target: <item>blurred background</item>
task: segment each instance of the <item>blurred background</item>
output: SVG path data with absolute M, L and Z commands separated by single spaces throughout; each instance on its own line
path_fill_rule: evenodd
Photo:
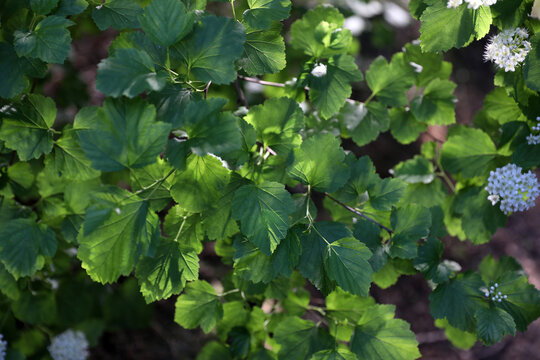
M 212 334 L 206 335 L 199 330 L 187 331 L 173 322 L 175 298 L 146 306 L 132 279 L 113 286 L 120 289 L 121 296 L 114 298 L 109 307 L 129 308 L 116 316 L 116 327 L 108 326 L 91 352 L 91 359 L 194 359 L 204 344 L 212 338 Z M 488 348 L 478 344 L 466 351 L 455 348 L 446 339 L 442 330 L 437 328 L 429 312 L 428 297 L 430 290 L 425 280 L 420 274 L 400 278 L 396 284 L 384 290 L 373 284 L 371 294 L 380 303 L 397 305 L 397 316 L 409 322 L 419 341 L 423 359 L 540 359 L 538 340 L 540 336 L 540 320 L 531 324 L 527 332 L 506 338 L 500 343 Z M 101 33 L 89 17 L 90 8 L 74 19 L 79 25 L 71 29 L 74 40 L 69 58 L 64 65 L 54 65 L 46 78 L 35 83 L 36 91 L 53 98 L 60 109 L 57 122 L 71 122 L 79 108 L 88 105 L 100 105 L 104 96 L 95 90 L 94 82 L 98 63 L 107 56 L 107 48 L 118 33 L 111 29 Z M 405 44 L 418 38 L 420 24 L 409 15 L 406 0 L 384 1 L 336 0 L 331 3 L 340 9 L 346 18 L 345 25 L 355 36 L 355 53 L 360 69 L 365 72 L 374 58 L 381 55 L 388 59 Z M 504 229 L 499 229 L 490 243 L 478 246 L 450 237 L 443 239 L 445 246 L 444 258 L 458 262 L 464 270 L 475 269 L 486 254 L 497 256 L 510 255 L 518 259 L 529 275 L 532 283 L 540 290 L 540 205 L 527 212 L 512 215 Z M 491 64 L 483 62 L 484 40 L 473 42 L 467 49 L 451 50 L 443 56 L 453 64 L 452 80 L 458 84 L 455 95 L 458 99 L 456 113 L 458 123 L 471 124 L 476 112 L 481 109 L 484 98 L 493 88 L 494 69 Z M 370 155 L 381 177 L 391 176 L 388 171 L 398 163 L 419 153 L 421 142 L 433 139 L 421 138 L 416 142 L 406 146 L 400 144 L 385 132 L 377 141 L 362 148 L 350 147 L 357 155 Z M 206 243 L 201 259 L 201 278 L 213 282 L 218 281 L 230 268 L 222 264 L 211 243 Z M 265 78 L 272 81 L 285 82 L 298 75 L 304 56 L 288 47 L 287 54 L 288 67 L 282 72 Z M 250 104 L 254 105 L 263 101 L 264 97 L 277 95 L 280 90 L 246 82 L 242 84 Z M 283 34 L 286 42 L 289 26 L 306 11 L 326 1 L 295 1 L 291 16 L 284 24 Z M 237 107 L 236 91 L 233 86 L 212 86 L 208 95 L 228 97 L 230 110 Z M 210 2 L 208 6 L 209 11 L 224 16 L 231 16 L 229 3 Z M 352 98 L 361 101 L 367 98 L 369 90 L 359 83 L 354 89 Z M 445 138 L 445 128 L 431 128 L 431 133 L 441 139 Z M 241 1 L 237 1 L 238 14 L 247 6 Z M 540 15 L 540 4 L 535 4 L 534 16 Z M 315 296 L 312 301 L 316 302 L 322 299 Z

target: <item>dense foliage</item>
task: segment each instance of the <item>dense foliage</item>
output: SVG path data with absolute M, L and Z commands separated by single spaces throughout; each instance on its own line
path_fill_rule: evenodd
M 0 344 L 7 347 L 6 359 L 40 358 L 76 350 L 82 359 L 104 330 L 146 323 L 146 304 L 177 295 L 175 321 L 184 328 L 215 332 L 219 341 L 208 342 L 197 359 L 211 359 L 414 359 L 420 357 L 416 339 L 407 322 L 395 317 L 395 306 L 376 303 L 369 295 L 370 286 L 389 287 L 401 276 L 421 272 L 433 290 L 429 298 L 432 317 L 456 346 L 469 348 L 478 340 L 490 345 L 527 328 L 540 314 L 540 295 L 515 259 L 486 257 L 476 271 L 462 272 L 458 264 L 444 259 L 442 238 L 448 234 L 476 244 L 487 243 L 498 227 L 504 226 L 508 213 L 531 206 L 539 191 L 534 173 L 527 173 L 527 183 L 518 180 L 522 173 L 540 166 L 540 145 L 533 141 L 540 112 L 540 22 L 530 17 L 531 0 L 501 0 L 489 3 L 436 0 L 411 0 L 410 11 L 421 22 L 420 39 L 389 58 L 377 57 L 362 73 L 355 62 L 356 43 L 338 8 L 325 5 L 307 11 L 283 31 L 282 21 L 290 17 L 290 0 L 230 0 L 232 18 L 213 15 L 204 0 L 7 0 L 0 2 L 0 306 Z M 94 86 L 107 97 L 101 106 L 80 107 L 73 121 L 58 121 L 56 101 L 35 91 L 36 80 L 45 77 L 53 64 L 63 64 L 69 56 L 72 32 L 91 26 L 119 31 L 98 68 Z M 474 126 L 456 125 L 454 83 L 449 78 L 453 68 L 439 53 L 509 29 L 507 40 L 492 39 L 489 58 L 502 67 L 493 78 L 495 87 L 474 119 Z M 450 127 L 445 143 L 426 142 L 418 155 L 395 166 L 392 177 L 380 177 L 369 157 L 343 150 L 342 140 L 364 146 L 388 130 L 402 144 L 412 143 L 433 124 Z M 199 279 L 199 253 L 212 248 L 232 270 L 217 283 Z M 271 87 L 260 104 L 249 103 L 241 85 L 249 81 Z M 325 304 L 312 304 L 306 282 L 313 284 L 325 297 Z M 371 91 L 363 102 L 350 99 L 353 83 Z M 255 77 L 278 73 L 289 77 L 279 84 Z M 286 50 L 304 59 L 302 64 L 287 63 Z M 321 208 L 330 214 L 331 221 L 317 221 Z M 496 171 L 512 163 L 512 177 Z M 510 47 L 514 34 L 521 36 L 519 46 Z M 511 53 L 496 52 L 508 44 Z M 232 88 L 238 99 L 226 98 Z M 500 198 L 509 206 L 494 206 Z M 116 287 L 99 285 L 120 282 Z M 325 199 L 316 206 L 312 199 Z

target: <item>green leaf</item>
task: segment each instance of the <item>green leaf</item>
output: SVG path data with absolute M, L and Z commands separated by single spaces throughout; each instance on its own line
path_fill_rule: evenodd
M 28 79 L 25 77 L 23 64 L 10 44 L 4 42 L 0 42 L 0 68 L 3 69 L 0 75 L 0 97 L 8 99 L 16 96 L 23 92 L 28 87 L 29 83 Z
M 480 289 L 484 285 L 479 275 L 474 273 L 459 274 L 459 275 L 445 283 L 439 284 L 435 290 L 429 295 L 431 315 L 436 319 L 446 318 L 451 325 L 461 330 L 472 332 L 476 332 L 476 323 L 474 315 L 479 308 L 481 308 L 483 294 Z
M 369 197 L 369 202 L 374 209 L 383 211 L 387 211 L 391 210 L 393 205 L 397 203 L 402 197 L 405 192 L 407 185 L 402 180 L 389 178 L 386 178 L 381 181 L 376 182 L 376 184 L 368 189 Z
M 422 183 L 426 184 L 430 183 L 435 179 L 434 168 L 433 164 L 429 160 L 422 156 L 416 155 L 412 159 L 402 162 L 395 166 L 392 172 L 393 176 L 404 181 L 408 183 Z
M 356 295 L 367 296 L 369 292 L 371 281 L 372 268 L 368 261 L 373 253 L 361 242 L 354 238 L 344 238 L 329 244 L 325 253 L 325 266 L 329 277 L 337 282 L 338 285 L 346 291 L 350 292 Z
M 185 63 L 188 69 L 198 80 L 205 82 L 211 81 L 216 84 L 226 84 L 230 83 L 236 79 L 235 62 L 242 55 L 245 38 L 245 33 L 242 25 L 232 19 L 224 17 L 216 17 L 212 15 L 203 17 L 200 22 L 196 24 L 191 34 L 178 45 L 174 47 L 173 55 L 177 58 Z
M 415 74 L 411 65 L 405 61 L 404 53 L 397 53 L 392 58 L 390 64 L 381 56 L 377 57 L 371 64 L 366 73 L 366 80 L 369 87 L 372 91 L 372 96 L 376 96 L 379 101 L 385 105 L 394 106 L 407 105 L 406 91 L 414 84 Z
M 294 212 L 294 204 L 291 196 L 284 188 L 282 184 L 271 182 L 267 182 L 259 185 L 252 184 L 244 185 L 236 190 L 232 205 L 232 214 L 235 219 L 240 221 L 243 234 L 266 255 L 273 253 L 277 246 L 286 235 L 290 224 L 288 215 Z
M 248 0 L 249 9 L 243 12 L 243 20 L 251 27 L 257 29 L 262 29 L 264 30 L 270 28 L 272 22 L 283 20 L 289 17 L 289 13 L 291 8 L 291 0 Z
M 344 163 L 345 155 L 338 139 L 334 136 L 330 134 L 318 134 L 314 136 L 307 138 L 300 147 L 294 150 L 294 161 L 287 170 L 290 176 L 306 185 L 310 185 L 314 190 L 322 192 L 326 191 L 331 192 L 335 191 L 344 185 L 347 181 L 350 175 L 350 171 Z M 324 153 L 324 157 L 319 156 Z
M 477 337 L 475 333 L 466 332 L 458 329 L 449 325 L 446 319 L 435 319 L 435 325 L 440 328 L 444 329 L 445 334 L 448 340 L 455 346 L 461 349 L 467 350 L 471 348 L 477 342 Z
M 333 350 L 326 350 L 320 351 L 314 354 L 310 359 L 311 360 L 357 360 L 357 359 L 356 355 L 347 350 L 339 349 L 335 349 Z
M 110 27 L 120 30 L 135 28 L 140 27 L 137 18 L 142 12 L 142 8 L 136 1 L 128 0 L 107 0 L 105 3 L 98 6 L 92 11 L 92 18 L 100 30 L 103 31 Z
M 433 79 L 425 88 L 423 94 L 412 100 L 411 105 L 411 110 L 417 120 L 433 125 L 449 125 L 455 123 L 455 104 L 457 100 L 453 94 L 456 87 L 454 82 L 447 80 Z
M 168 211 L 167 215 L 163 224 L 163 229 L 170 239 L 171 239 L 179 244 L 181 250 L 186 252 L 191 251 L 199 253 L 203 250 L 204 231 L 201 222 L 201 218 L 200 214 L 189 214 L 178 205 L 176 205 Z
M 117 171 L 127 168 L 140 168 L 155 162 L 158 156 L 164 149 L 170 129 L 170 125 L 165 123 L 155 121 L 156 112 L 154 106 L 148 104 L 142 99 L 109 99 L 105 100 L 102 108 L 87 108 L 81 110 L 75 121 L 74 128 L 79 129 L 79 139 L 86 156 L 91 162 L 94 168 L 103 171 Z
M 155 43 L 166 47 L 170 46 L 179 41 L 191 31 L 194 21 L 194 16 L 192 12 L 188 13 L 183 3 L 176 0 L 153 0 L 144 10 L 138 19 L 145 34 Z
M 38 58 L 48 63 L 55 63 L 62 64 L 67 57 L 70 49 L 71 38 L 67 27 L 74 25 L 73 22 L 62 17 L 53 15 L 47 17 L 39 22 L 34 30 L 27 32 L 15 31 L 14 36 L 14 47 L 18 56 L 26 56 L 32 58 Z
M 481 130 L 477 129 L 462 127 L 456 127 L 449 135 L 447 141 L 442 145 L 441 161 L 445 170 L 453 174 L 461 173 L 463 177 L 468 178 L 485 175 L 492 167 L 497 154 L 495 146 L 489 136 Z
M 510 28 L 515 28 L 525 23 L 529 17 L 534 3 L 532 0 L 525 0 L 521 1 L 502 1 L 490 6 L 493 17 L 493 24 L 497 26 L 499 29 L 504 30 Z
M 318 58 L 328 58 L 334 55 L 343 54 L 347 53 L 352 37 L 350 31 L 342 28 L 345 19 L 338 9 L 331 6 L 319 6 L 314 9 L 307 12 L 301 19 L 294 22 L 291 27 L 291 44 L 293 48 L 304 51 L 305 54 Z
M 374 165 L 368 156 L 363 156 L 356 160 L 354 157 L 349 155 L 346 160 L 348 164 L 351 172 L 349 180 L 336 194 L 343 202 L 358 202 L 365 201 L 368 189 L 381 180 L 376 173 Z M 347 161 L 350 158 L 351 162 Z
M 279 324 L 275 330 L 274 335 L 275 341 L 281 346 L 278 355 L 278 360 L 300 360 L 309 359 L 311 355 L 323 349 L 328 349 L 333 347 L 333 339 L 323 330 L 315 326 L 313 322 L 295 317 L 288 317 L 278 323 Z
M 444 247 L 441 241 L 435 238 L 430 236 L 424 243 L 418 247 L 418 256 L 413 260 L 415 268 L 422 272 L 424 276 L 427 280 L 431 280 L 436 283 L 446 282 L 457 268 L 452 268 L 450 263 L 441 262 Z
M 205 345 L 197 356 L 196 360 L 232 360 L 229 349 L 227 347 L 216 341 L 210 341 Z
M 220 160 L 209 155 L 201 157 L 193 154 L 188 159 L 185 171 L 179 172 L 174 180 L 174 184 L 171 189 L 171 194 L 174 200 L 184 209 L 190 212 L 201 212 L 209 208 L 217 202 L 221 197 L 222 192 L 229 181 L 230 175 L 230 171 L 224 168 Z
M 2 125 L 0 129 L 0 140 L 5 141 L 5 146 L 12 149 L 16 150 L 21 161 L 27 161 L 34 158 L 37 159 L 43 154 L 47 154 L 52 151 L 53 143 L 53 138 L 51 129 L 56 117 L 56 105 L 52 99 L 39 95 L 29 94 L 20 103 L 16 105 L 14 110 L 3 115 Z
M 455 206 L 455 212 L 460 214 L 462 227 L 468 239 L 475 244 L 480 244 L 488 242 L 497 229 L 505 224 L 507 217 L 500 211 L 498 207 L 492 206 L 487 198 L 489 194 L 481 187 L 472 187 L 460 191 L 457 196 Z
M 16 279 L 26 276 L 32 276 L 45 265 L 45 257 L 53 257 L 56 252 L 57 244 L 56 238 L 54 232 L 49 228 L 42 224 L 37 224 L 33 219 L 15 219 L 4 226 L 0 233 L 0 260 L 4 265 L 8 272 Z
M 104 284 L 114 282 L 122 275 L 129 275 L 135 266 L 141 255 L 146 255 L 156 235 L 159 231 L 159 220 L 156 214 L 149 209 L 148 203 L 137 198 L 129 193 L 118 190 L 113 193 L 105 193 L 101 195 L 103 204 L 98 206 L 90 206 L 86 211 L 84 223 L 77 239 L 79 246 L 77 257 L 82 261 L 82 266 L 93 280 Z
M 428 236 L 431 223 L 431 215 L 430 211 L 422 206 L 414 204 L 410 204 L 403 207 L 393 210 L 391 216 L 391 223 L 394 234 L 392 236 L 392 244 L 390 250 L 390 256 L 409 259 L 415 258 L 417 254 L 417 243 L 420 239 Z
M 523 118 L 523 115 L 518 105 L 514 99 L 510 97 L 504 88 L 498 87 L 484 98 L 483 108 L 488 116 L 496 120 L 501 125 L 506 124 L 504 123 L 515 121 Z
M 158 72 L 151 57 L 144 51 L 132 48 L 128 49 L 119 49 L 115 51 L 113 55 L 101 61 L 98 65 L 98 71 L 96 79 L 96 89 L 109 96 L 118 97 L 123 95 L 132 98 L 137 96 L 145 91 L 159 91 L 166 85 L 167 75 L 163 70 Z
M 261 75 L 269 73 L 273 74 L 284 69 L 286 65 L 285 52 L 285 46 L 283 38 L 281 35 L 282 23 L 276 22 L 271 24 L 269 30 L 261 30 L 247 26 L 245 27 L 246 33 L 246 41 L 244 45 L 244 52 L 242 57 L 238 62 L 249 75 Z
M 173 177 L 171 172 L 173 169 L 165 160 L 158 158 L 156 163 L 147 166 L 143 168 L 131 170 L 130 175 L 132 190 L 138 194 L 142 198 L 148 199 L 150 202 L 150 206 L 153 210 L 160 211 L 170 203 L 171 199 L 170 190 L 173 184 Z
M 233 258 L 234 262 L 235 274 L 244 279 L 253 283 L 269 283 L 274 278 L 273 274 L 272 261 L 271 257 L 264 254 L 256 247 L 245 238 L 236 237 L 234 243 L 235 253 Z
M 272 98 L 265 101 L 263 105 L 259 105 L 252 107 L 244 118 L 245 121 L 253 126 L 256 132 L 257 139 L 280 155 L 287 156 L 290 151 L 302 143 L 302 138 L 299 132 L 304 126 L 304 116 L 302 111 L 297 102 L 290 98 L 284 97 L 280 98 Z
M 65 179 L 82 181 L 95 178 L 99 176 L 100 172 L 92 168 L 90 161 L 86 158 L 77 138 L 77 131 L 73 129 L 64 129 L 61 138 L 56 141 L 53 154 L 45 159 L 46 164 L 52 163 L 51 164 Z
M 416 140 L 421 133 L 427 130 L 427 124 L 419 122 L 415 117 L 412 112 L 401 107 L 395 107 L 390 110 L 390 130 L 393 137 L 402 144 L 408 144 Z
M 162 239 L 157 245 L 155 255 L 151 257 L 145 257 L 138 263 L 136 271 L 136 277 L 138 278 L 142 293 L 147 303 L 168 298 L 172 295 L 179 294 L 183 289 L 186 281 L 193 281 L 198 279 L 199 267 L 199 260 L 195 252 L 183 252 L 178 242 Z
M 17 281 L 7 270 L 0 260 L 0 292 L 10 299 L 16 301 L 20 296 L 20 292 L 18 286 Z
M 331 244 L 341 239 L 353 237 L 351 232 L 343 223 L 329 222 L 319 222 L 314 224 L 310 232 L 301 234 L 300 237 L 302 248 L 298 269 L 303 276 L 308 279 L 319 289 L 324 293 L 329 293 L 335 286 L 326 272 L 324 265 L 328 244 Z
M 413 332 L 410 329 L 410 325 L 403 320 L 394 318 L 395 306 L 389 305 L 374 305 L 365 312 L 355 329 L 351 341 L 351 351 L 357 355 L 358 359 L 375 360 L 381 359 L 398 360 L 418 359 L 421 355 L 418 349 L 418 343 Z
M 218 296 L 210 284 L 205 281 L 197 280 L 186 285 L 185 293 L 178 297 L 175 308 L 175 321 L 183 327 L 189 329 L 193 329 L 199 326 L 206 334 L 214 328 L 216 324 L 223 316 L 223 308 Z
M 523 68 L 523 76 L 527 87 L 533 90 L 540 91 L 540 51 L 539 53 L 540 45 L 540 34 L 536 34 L 530 38 L 530 42 L 532 47 L 527 56 L 524 63 Z
M 352 89 L 350 83 L 363 80 L 362 74 L 358 69 L 352 56 L 348 55 L 338 55 L 330 58 L 327 65 L 317 65 L 320 66 L 326 66 L 326 74 L 322 76 L 317 76 L 312 74 L 308 75 L 309 96 L 312 103 L 319 109 L 320 115 L 324 118 L 328 118 L 336 114 L 345 103 L 347 98 L 351 95 Z
M 476 311 L 475 315 L 477 322 L 477 332 L 478 336 L 486 345 L 490 346 L 497 342 L 501 341 L 504 335 L 508 334 L 515 335 L 516 327 L 511 315 L 505 311 L 494 306 L 482 307 Z
M 58 4 L 59 0 L 31 0 L 29 1 L 31 9 L 34 13 L 41 15 L 46 15 L 50 13 Z
M 483 6 L 476 10 L 470 9 L 466 6 L 460 6 L 456 8 L 448 8 L 446 0 L 437 0 L 432 2 L 422 14 L 420 18 L 422 25 L 420 29 L 420 45 L 423 51 L 428 52 L 436 52 L 449 50 L 454 47 L 460 48 L 468 44 L 475 39 L 481 39 L 488 33 L 492 20 L 490 9 L 488 6 Z
M 57 10 L 55 10 L 54 15 L 61 16 L 66 16 L 77 15 L 83 12 L 88 6 L 88 2 L 85 0 L 60 0 Z
M 377 139 L 380 133 L 388 130 L 390 124 L 388 110 L 383 104 L 376 102 L 370 102 L 366 105 L 359 103 L 352 104 L 347 102 L 338 115 L 338 119 L 340 123 L 345 124 L 349 132 L 352 136 L 353 141 L 359 146 L 365 145 Z
M 425 86 L 434 79 L 446 80 L 450 77 L 452 70 L 452 64 L 443 60 L 442 54 L 430 53 L 426 53 L 422 51 L 420 45 L 414 45 L 409 43 L 405 45 L 405 57 L 407 61 L 412 62 L 422 67 L 422 70 L 416 74 L 417 79 L 416 80 L 418 86 Z

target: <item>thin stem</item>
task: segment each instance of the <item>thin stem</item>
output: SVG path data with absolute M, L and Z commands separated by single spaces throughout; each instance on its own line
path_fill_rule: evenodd
M 332 200 L 349 211 L 371 222 L 375 224 L 381 228 L 387 231 L 389 235 L 392 235 L 392 230 L 373 219 L 369 217 L 357 210 L 343 203 L 337 199 L 333 197 L 328 193 L 325 192 L 325 195 Z
M 425 134 L 437 142 L 443 144 L 445 141 L 437 137 L 428 131 L 426 131 Z
M 373 92 L 364 102 L 364 106 L 366 105 L 374 98 L 375 94 Z
M 237 79 L 234 83 L 238 98 L 239 102 L 244 106 L 247 108 L 249 108 L 249 104 L 242 89 Z
M 172 169 L 167 175 L 153 184 L 155 186 L 148 196 L 144 199 L 146 200 L 150 199 L 153 194 L 165 180 L 171 176 L 176 170 L 177 169 Z
M 210 87 L 212 83 L 212 81 L 209 81 L 206 86 L 204 90 L 204 98 L 206 101 L 208 93 Z
M 308 305 L 307 308 L 307 310 L 310 310 L 315 311 L 320 313 L 321 315 L 326 316 L 326 312 L 324 308 L 317 306 L 312 305 Z
M 231 7 L 233 16 L 235 20 L 237 20 L 236 13 L 235 14 L 235 9 L 234 0 L 230 0 Z
M 455 185 L 453 183 L 446 173 L 442 165 L 440 158 L 440 151 L 438 151 L 436 158 L 436 165 L 439 170 L 436 174 L 441 177 L 445 182 L 452 192 L 455 193 L 456 191 Z
M 233 289 L 228 291 L 227 291 L 223 293 L 220 295 L 218 296 L 223 297 L 224 297 L 230 294 L 236 293 L 240 292 L 240 289 Z

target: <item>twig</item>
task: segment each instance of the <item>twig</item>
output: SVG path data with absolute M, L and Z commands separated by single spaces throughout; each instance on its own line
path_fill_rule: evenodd
M 237 78 L 234 82 L 235 87 L 238 97 L 239 102 L 244 106 L 247 108 L 249 108 L 249 104 L 242 89 L 241 88 Z
M 426 131 L 425 134 L 427 135 L 437 142 L 442 144 L 445 143 L 445 140 L 443 140 L 432 134 L 428 131 Z
M 331 196 L 329 193 L 325 192 L 325 195 L 332 200 L 343 207 L 347 210 L 371 222 L 383 229 L 387 231 L 390 236 L 393 233 L 392 230 L 373 219 L 369 217 L 355 209 L 343 203 L 337 199 Z
M 282 83 L 273 82 L 269 81 L 262 80 L 254 77 L 250 77 L 239 75 L 238 74 L 238 78 L 243 80 L 246 81 L 256 83 L 261 85 L 277 87 L 284 88 L 286 85 Z M 356 102 L 355 100 L 347 98 L 346 102 L 353 104 L 357 103 Z M 310 89 L 309 87 L 304 87 L 304 91 L 306 92 L 306 96 L 308 96 L 308 93 Z
M 204 98 L 206 101 L 207 97 L 209 88 L 211 86 L 212 82 L 213 81 L 209 81 L 206 86 L 204 90 Z

